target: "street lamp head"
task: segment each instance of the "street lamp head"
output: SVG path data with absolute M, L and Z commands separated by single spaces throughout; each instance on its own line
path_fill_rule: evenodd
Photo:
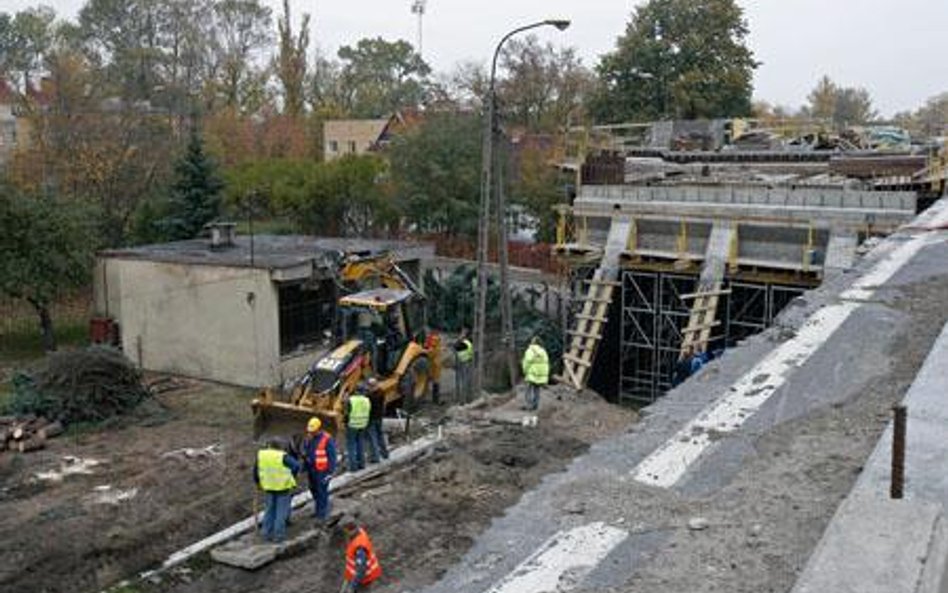
M 561 19 L 549 19 L 545 21 L 545 24 L 551 25 L 557 28 L 558 30 L 563 31 L 569 27 L 571 23 L 571 20 Z

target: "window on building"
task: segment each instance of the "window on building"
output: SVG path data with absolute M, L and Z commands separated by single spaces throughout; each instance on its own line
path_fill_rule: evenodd
M 356 142 L 354 141 L 349 141 L 348 144 L 349 153 L 355 153 L 356 151 Z
M 280 353 L 284 355 L 309 348 L 325 345 L 332 339 L 327 334 L 332 330 L 336 299 L 336 287 L 331 279 L 314 283 L 286 284 L 279 285 L 279 321 Z
M 338 152 L 338 141 L 334 140 L 330 140 L 328 143 L 328 148 L 329 152 L 335 153 Z

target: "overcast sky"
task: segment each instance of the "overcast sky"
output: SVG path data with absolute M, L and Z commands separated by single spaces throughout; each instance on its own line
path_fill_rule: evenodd
M 948 89 L 946 58 L 948 51 L 948 0 L 737 0 L 745 10 L 751 33 L 749 43 L 761 65 L 755 75 L 755 98 L 793 107 L 801 105 L 819 77 L 824 73 L 843 85 L 866 86 L 883 116 L 919 106 L 925 99 Z M 537 32 L 542 39 L 577 47 L 587 66 L 595 65 L 600 55 L 614 48 L 616 38 L 623 32 L 633 7 L 645 0 L 428 0 L 423 22 L 423 56 L 436 70 L 444 71 L 465 60 L 487 61 L 500 36 L 518 25 L 553 17 L 570 18 L 574 26 L 562 33 L 550 28 Z M 403 38 L 415 44 L 417 37 L 417 18 L 410 10 L 413 0 L 290 0 L 296 19 L 302 11 L 314 13 L 315 40 L 326 53 L 334 54 L 338 47 L 368 36 L 381 36 L 390 40 Z M 83 0 L 44 0 L 62 14 L 74 17 Z M 2 10 L 13 11 L 38 3 L 30 0 L 2 0 Z M 278 13 L 283 0 L 262 0 Z

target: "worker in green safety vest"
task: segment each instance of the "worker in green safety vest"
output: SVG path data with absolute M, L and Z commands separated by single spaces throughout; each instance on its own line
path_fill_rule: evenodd
M 456 359 L 455 372 L 456 396 L 457 401 L 467 403 L 471 397 L 471 380 L 474 357 L 474 349 L 473 344 L 469 337 L 469 333 L 467 327 L 462 327 L 458 340 L 454 343 L 453 347 Z
M 265 510 L 261 530 L 263 538 L 268 541 L 280 542 L 285 539 L 287 522 L 291 511 L 291 499 L 297 484 L 294 476 L 301 470 L 301 465 L 296 458 L 285 451 L 282 441 L 276 437 L 269 440 L 266 446 L 257 452 L 257 459 L 253 469 L 254 480 L 265 494 Z
M 521 362 L 522 370 L 527 386 L 525 393 L 525 409 L 534 411 L 538 409 L 541 386 L 549 384 L 549 360 L 547 352 L 540 343 L 540 339 L 536 336 L 532 338 L 530 346 L 526 349 Z
M 361 381 L 356 390 L 349 396 L 345 408 L 346 436 L 346 453 L 349 471 L 359 471 L 365 467 L 364 450 L 364 440 L 366 436 L 366 430 L 369 424 L 371 411 L 371 401 L 367 395 L 367 385 Z

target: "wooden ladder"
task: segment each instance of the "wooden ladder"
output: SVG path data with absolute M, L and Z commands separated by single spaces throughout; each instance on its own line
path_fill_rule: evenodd
M 592 279 L 584 282 L 589 286 L 581 311 L 575 315 L 574 327 L 566 331 L 569 337 L 569 348 L 563 356 L 563 374 L 557 378 L 579 390 L 584 386 L 593 363 L 597 346 L 601 340 L 608 317 L 608 311 L 617 282 L 608 280 Z
M 706 350 L 710 339 L 712 329 L 721 323 L 716 317 L 716 312 L 720 296 L 730 293 L 730 290 L 722 290 L 720 282 L 715 282 L 706 289 L 695 293 L 682 295 L 680 299 L 693 301 L 687 326 L 682 330 L 682 342 L 679 356 L 683 357 L 687 351 L 693 352 Z
M 572 329 L 567 331 L 569 346 L 563 356 L 563 374 L 556 378 L 560 381 L 571 385 L 577 390 L 582 389 L 585 385 L 594 362 L 597 346 L 601 340 L 608 316 L 608 312 L 619 275 L 620 258 L 622 253 L 629 249 L 629 242 L 633 234 L 634 224 L 630 216 L 620 214 L 612 218 L 599 266 L 591 279 L 584 282 L 587 288 L 580 313 L 576 314 Z

